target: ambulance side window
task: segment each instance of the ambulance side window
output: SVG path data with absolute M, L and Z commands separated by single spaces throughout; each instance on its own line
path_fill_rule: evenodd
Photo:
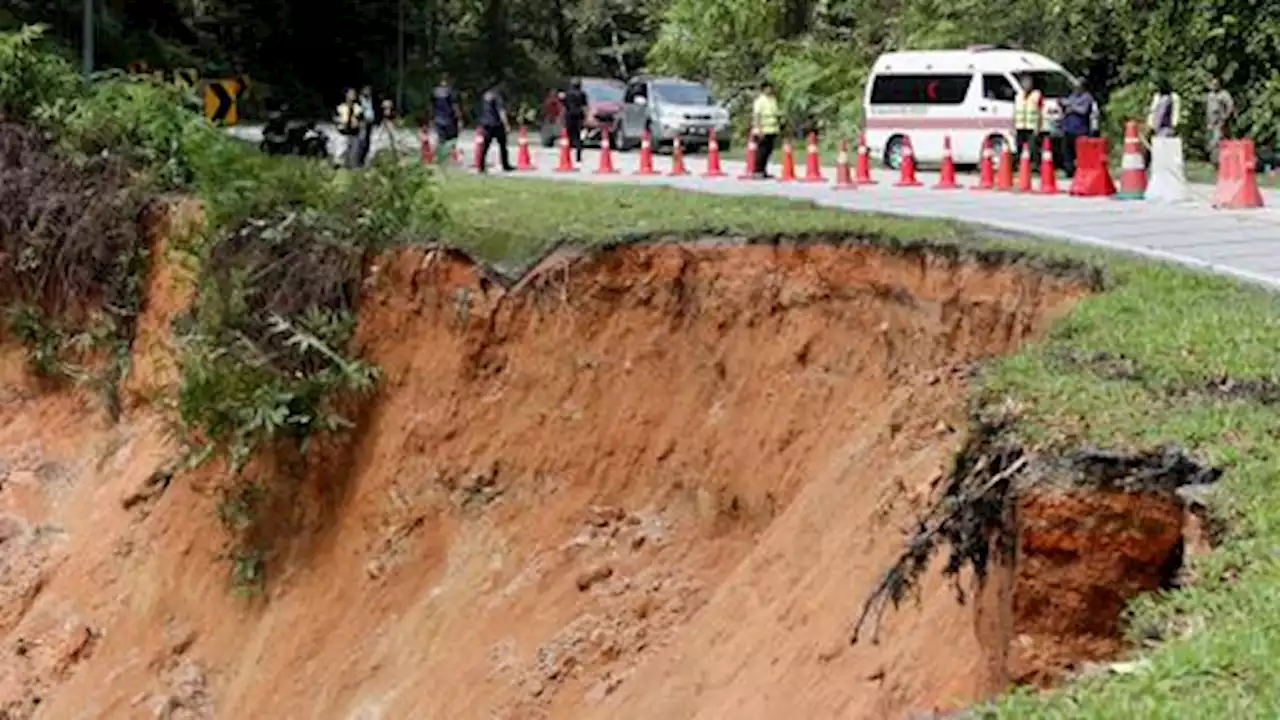
M 1016 91 L 1012 84 L 1003 74 L 985 74 L 983 78 L 983 99 L 1007 102 L 1014 102 L 1016 98 Z
M 948 74 L 895 75 L 882 74 L 873 79 L 870 97 L 870 105 L 959 105 L 964 102 L 973 80 L 972 75 Z

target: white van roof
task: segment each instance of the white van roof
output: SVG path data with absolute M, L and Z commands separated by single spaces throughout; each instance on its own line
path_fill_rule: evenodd
M 938 50 L 893 52 L 881 54 L 873 65 L 872 74 L 893 73 L 919 73 L 967 71 L 998 72 L 1015 72 L 1033 70 L 1055 70 L 1065 72 L 1061 65 L 1035 52 L 988 46 L 975 46 L 964 50 Z

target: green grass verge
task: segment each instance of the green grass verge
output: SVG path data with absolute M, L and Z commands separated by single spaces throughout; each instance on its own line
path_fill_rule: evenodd
M 1015 400 L 1026 409 L 1014 432 L 1038 446 L 1071 448 L 1087 442 L 1116 449 L 1176 442 L 1228 468 L 1217 495 L 1217 510 L 1232 519 L 1232 532 L 1216 553 L 1195 562 L 1201 581 L 1192 588 L 1135 603 L 1131 626 L 1148 634 L 1157 629 L 1167 639 L 1147 655 L 1138 672 L 1081 682 L 1052 693 L 1016 692 L 975 716 L 1006 718 L 1211 718 L 1280 717 L 1280 623 L 1272 618 L 1280 597 L 1280 497 L 1272 485 L 1280 475 L 1280 413 L 1263 398 L 1229 398 L 1191 391 L 1224 374 L 1238 380 L 1270 380 L 1280 349 L 1280 296 L 1226 279 L 1083 248 L 1038 241 L 977 241 L 973 232 L 953 224 L 851 214 L 784 200 L 714 197 L 663 189 L 584 185 L 517 179 L 453 177 L 445 180 L 443 195 L 453 217 L 448 234 L 489 260 L 524 260 L 540 251 L 551 236 L 580 237 L 585 243 L 627 232 L 716 228 L 763 232 L 835 229 L 1022 249 L 1060 258 L 1089 260 L 1106 267 L 1113 289 L 1083 301 L 1041 341 L 989 366 L 973 389 L 976 402 Z M 1089 362 L 1104 352 L 1113 364 Z M 1194 633 L 1177 633 L 1179 627 L 1200 628 Z
M 718 197 L 684 192 L 668 188 L 640 188 L 622 185 L 603 185 L 501 177 L 482 178 L 460 173 L 447 173 L 442 176 L 441 196 L 450 216 L 445 233 L 450 240 L 489 262 L 515 264 L 527 262 L 561 239 L 590 242 L 612 239 L 622 234 L 675 233 L 709 229 L 761 233 L 813 231 L 835 229 L 905 238 L 933 238 L 958 241 L 972 236 L 971 231 L 955 223 L 931 220 L 911 220 L 817 208 L 805 203 L 776 198 Z

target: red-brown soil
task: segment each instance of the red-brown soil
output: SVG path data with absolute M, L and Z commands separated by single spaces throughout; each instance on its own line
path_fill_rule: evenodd
M 1016 568 L 1012 629 L 1015 636 L 1007 663 L 1012 681 L 1047 685 L 1059 679 L 1056 671 L 1083 663 L 1110 660 L 1124 649 L 1120 619 L 1130 598 L 1166 587 L 1180 563 L 1181 544 L 1188 517 L 1183 505 L 1172 493 L 1090 490 L 1044 490 L 1026 494 L 1018 500 L 1019 547 Z
M 343 452 L 327 446 L 303 481 L 287 481 L 295 512 L 275 518 L 282 541 L 270 558 L 266 597 L 241 599 L 230 590 L 210 478 L 179 474 L 167 488 L 149 481 L 175 454 L 164 411 L 151 402 L 173 383 L 163 330 L 187 294 L 162 266 L 153 271 L 124 418 L 113 427 L 82 393 L 33 390 L 7 344 L 0 365 L 0 714 L 20 718 L 892 718 L 966 703 L 1004 687 L 1010 627 L 1007 592 L 962 606 L 935 572 L 924 583 L 919 604 L 888 615 L 881 645 L 847 643 L 851 622 L 866 594 L 903 546 L 903 529 L 946 471 L 963 437 L 965 370 L 975 361 L 1012 351 L 1085 293 L 1081 285 L 1024 267 L 863 247 L 685 244 L 623 246 L 584 257 L 554 257 L 509 292 L 460 255 L 442 250 L 402 250 L 369 268 L 360 310 L 359 349 L 386 374 Z M 1061 598 L 1051 612 L 1085 613 L 1093 600 Z M 1067 541 L 1029 538 L 1024 554 Z

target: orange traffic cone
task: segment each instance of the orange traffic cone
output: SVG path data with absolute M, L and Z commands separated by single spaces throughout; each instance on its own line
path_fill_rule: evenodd
M 668 175 L 673 176 L 681 176 L 689 174 L 685 166 L 683 148 L 680 138 L 676 137 L 673 141 L 672 154 L 672 165 Z
M 562 128 L 558 142 L 559 148 L 559 162 L 554 172 L 562 173 L 573 172 L 577 171 L 573 164 L 570 141 L 566 129 Z
M 806 171 L 803 182 L 826 182 L 822 174 L 820 156 L 815 134 L 811 132 L 807 137 L 806 150 Z
M 653 163 L 652 136 L 649 130 L 645 129 L 642 134 L 638 169 L 634 174 L 640 176 L 651 176 L 656 174 Z
M 1128 121 L 1126 125 L 1121 169 L 1120 186 L 1114 197 L 1118 199 L 1140 199 L 1144 198 L 1147 182 L 1145 164 L 1138 137 L 1138 127 L 1136 121 Z
M 742 174 L 738 175 L 738 179 L 754 179 L 756 171 L 755 164 L 757 159 L 758 149 L 758 143 L 757 138 L 754 132 L 749 132 L 746 147 L 746 155 L 745 168 Z
M 1051 138 L 1045 137 L 1043 141 L 1040 169 L 1039 187 L 1037 191 L 1039 194 L 1054 195 L 1059 192 L 1056 179 L 1056 170 L 1052 150 Z
M 618 174 L 614 165 L 609 135 L 608 131 L 601 134 L 600 151 L 598 166 L 594 174 L 600 175 L 605 174 Z
M 1030 192 L 1032 189 L 1031 166 L 1031 160 L 1028 143 L 1024 143 L 1020 153 L 1017 186 L 1016 191 L 1020 193 Z
M 1011 191 L 1013 188 L 1013 162 L 1011 149 L 1007 143 L 1003 147 L 1001 153 L 995 188 L 996 191 Z
M 707 166 L 703 176 L 709 178 L 724 177 L 725 175 L 722 169 L 718 142 L 714 134 L 709 137 Z
M 532 161 L 526 128 L 521 126 L 519 130 L 518 138 L 517 171 L 532 171 L 536 169 Z
M 430 140 L 429 132 L 424 128 L 419 130 L 420 146 L 420 157 L 422 165 L 429 165 L 435 162 L 435 155 Z
M 789 139 L 783 141 L 783 153 L 781 173 L 777 180 L 780 182 L 788 182 L 796 180 L 795 167 L 794 149 Z
M 484 135 L 482 130 L 478 128 L 476 131 L 473 142 L 474 165 L 474 169 L 479 172 L 485 171 L 484 144 Z
M 856 172 L 855 180 L 857 184 L 864 185 L 874 185 L 876 183 L 871 174 L 869 149 L 865 140 L 865 133 L 860 133 L 857 151 Z
M 942 162 L 939 182 L 935 184 L 934 189 L 948 190 L 953 189 L 960 189 L 956 181 L 956 171 L 952 154 L 951 140 L 949 135 L 944 135 Z
M 838 189 L 856 189 L 856 184 L 852 176 L 848 152 L 848 142 L 842 139 L 839 149 L 836 161 L 836 172 L 835 187 Z
M 978 183 L 968 190 L 996 190 L 996 169 L 995 164 L 996 152 L 991 150 L 991 137 L 982 142 L 982 159 L 978 164 Z
M 1224 140 L 1220 143 L 1218 177 L 1213 200 L 1213 207 L 1223 209 L 1250 209 L 1263 207 L 1264 201 L 1257 186 L 1256 171 L 1257 162 L 1255 146 L 1253 140 Z
M 916 170 L 912 146 L 909 138 L 904 138 L 901 154 L 900 169 L 900 177 L 899 181 L 895 183 L 895 187 L 915 187 L 923 185 L 916 177 Z
M 993 153 L 989 137 L 984 143 L 980 163 L 980 178 L 978 184 L 970 189 L 983 191 L 995 189 L 995 182 L 993 162 Z

